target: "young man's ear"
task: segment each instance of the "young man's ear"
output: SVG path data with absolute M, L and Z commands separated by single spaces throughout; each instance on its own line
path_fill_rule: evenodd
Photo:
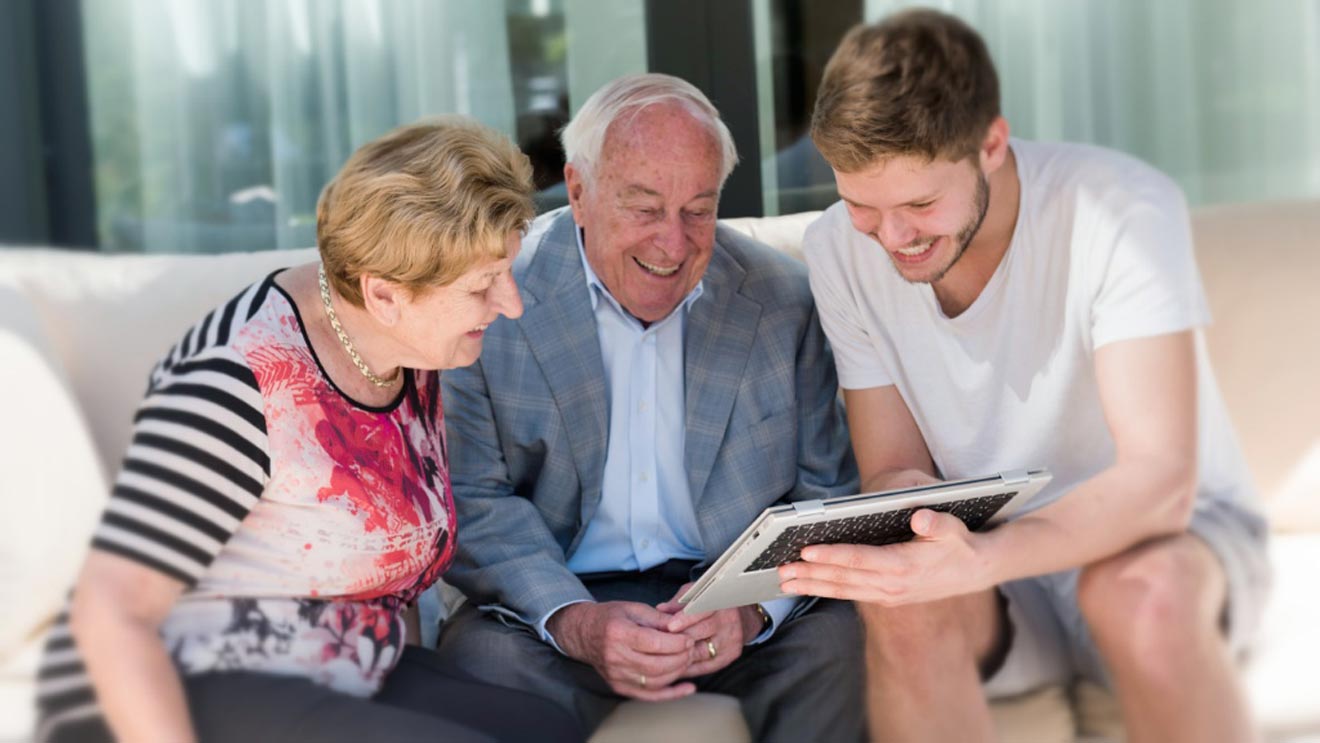
M 403 303 L 406 299 L 406 289 L 397 283 L 377 277 L 363 274 L 359 279 L 365 310 L 378 322 L 388 327 L 395 325 L 399 321 Z
M 979 158 L 981 169 L 987 176 L 999 169 L 1007 159 L 1010 135 L 1008 122 L 1004 116 L 997 116 L 988 127 L 979 151 Z

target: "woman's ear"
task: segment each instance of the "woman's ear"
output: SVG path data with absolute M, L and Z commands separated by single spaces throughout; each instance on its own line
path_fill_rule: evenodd
M 394 326 L 400 319 L 404 304 L 408 298 L 407 289 L 396 282 L 364 274 L 359 278 L 360 288 L 364 303 L 364 309 L 378 322 L 388 327 Z

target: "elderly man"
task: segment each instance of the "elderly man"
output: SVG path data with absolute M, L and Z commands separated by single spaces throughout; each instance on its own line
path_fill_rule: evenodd
M 693 85 L 669 76 L 650 74 L 621 78 L 594 94 L 563 132 L 570 208 L 537 219 L 514 268 L 526 308 L 521 320 L 490 325 L 480 363 L 445 376 L 448 436 L 461 533 L 457 563 L 446 577 L 471 598 L 444 626 L 439 651 L 479 679 L 548 696 L 574 711 L 590 731 L 624 698 L 666 701 L 703 689 L 737 696 L 756 740 L 857 740 L 863 735 L 859 622 L 848 603 L 786 600 L 693 616 L 682 613 L 673 600 L 767 505 L 854 492 L 858 480 L 837 398 L 835 373 L 813 305 L 803 266 L 716 224 L 720 187 L 737 160 L 730 136 L 711 103 Z

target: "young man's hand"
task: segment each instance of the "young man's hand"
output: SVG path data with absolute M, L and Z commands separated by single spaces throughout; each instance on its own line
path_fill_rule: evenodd
M 910 525 L 916 536 L 911 542 L 884 546 L 848 545 L 813 545 L 802 550 L 802 560 L 779 567 L 782 590 L 791 594 L 820 596 L 893 606 L 931 601 L 976 592 L 997 584 L 991 568 L 978 548 L 982 541 L 981 535 L 970 532 L 962 521 L 955 516 L 922 508 L 913 515 Z

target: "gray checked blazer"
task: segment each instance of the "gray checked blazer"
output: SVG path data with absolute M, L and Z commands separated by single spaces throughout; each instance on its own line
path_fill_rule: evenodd
M 609 423 L 604 371 L 593 311 L 569 209 L 542 217 L 526 239 L 513 269 L 526 308 L 520 320 L 499 319 L 487 329 L 481 359 L 470 367 L 445 371 L 443 391 L 451 476 L 457 511 L 458 555 L 446 578 L 479 605 L 534 626 L 546 612 L 564 603 L 593 597 L 566 565 L 600 502 Z M 707 564 L 717 558 L 763 508 L 781 501 L 825 497 L 856 492 L 857 473 L 837 392 L 836 374 L 809 290 L 805 265 L 720 225 L 701 296 L 689 309 L 685 337 L 686 441 L 684 458 Z

